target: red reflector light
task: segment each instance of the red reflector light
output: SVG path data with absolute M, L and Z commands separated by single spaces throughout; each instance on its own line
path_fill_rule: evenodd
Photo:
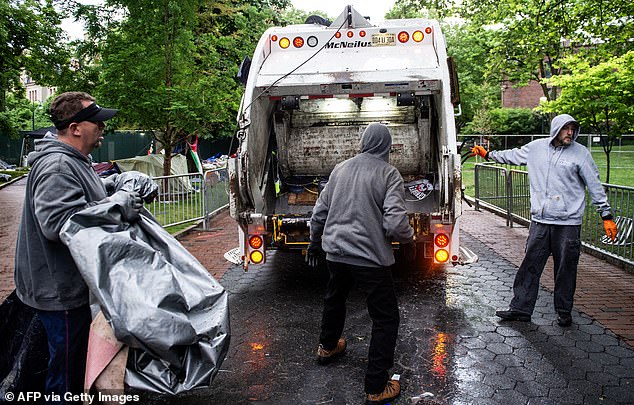
M 304 44 L 304 42 L 303 38 L 299 37 L 295 37 L 293 41 L 293 45 L 297 48 L 301 48 Z
M 427 34 L 431 34 L 432 33 L 432 29 L 431 27 L 427 27 L 425 30 L 426 35 Z
M 361 37 L 365 37 L 366 36 L 366 32 L 362 30 L 362 31 L 359 32 L 359 36 Z
M 276 42 L 278 39 L 277 35 L 272 35 L 271 40 L 274 42 Z
M 440 233 L 442 234 L 437 234 L 434 239 L 434 243 L 437 244 L 435 245 L 442 248 L 448 246 L 449 242 L 449 240 L 448 235 Z
M 398 34 L 398 38 L 401 43 L 404 43 L 408 41 L 409 39 L 409 35 L 407 32 L 403 31 Z
M 262 237 L 258 235 L 253 235 L 255 236 L 251 236 L 248 241 L 250 246 L 255 249 L 259 249 L 263 245 L 263 241 Z
M 354 36 L 354 32 L 352 31 L 348 31 L 347 33 L 347 37 L 350 38 L 352 38 Z
M 452 257 L 452 261 L 456 262 L 457 260 L 458 262 L 458 257 L 457 255 L 453 255 Z
M 337 38 L 340 38 L 341 36 L 341 32 L 337 31 L 335 34 L 336 39 Z

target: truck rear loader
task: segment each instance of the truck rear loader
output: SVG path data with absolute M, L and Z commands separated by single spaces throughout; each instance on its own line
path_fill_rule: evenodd
M 346 6 L 340 16 L 329 25 L 304 24 L 270 28 L 262 35 L 250 63 L 243 62 L 241 73 L 246 87 L 239 111 L 237 136 L 239 143 L 235 157 L 229 160 L 230 214 L 239 224 L 240 250 L 244 267 L 265 262 L 267 249 L 307 249 L 312 208 L 336 164 L 357 154 L 361 135 L 369 123 L 378 122 L 387 125 L 393 137 L 390 161 L 404 177 L 406 204 L 420 252 L 437 263 L 464 263 L 474 261 L 476 256 L 459 245 L 459 223 L 461 212 L 461 170 L 454 119 L 459 103 L 457 76 L 451 60 L 447 58 L 444 38 L 438 22 L 420 19 L 389 20 L 374 25 L 350 6 Z

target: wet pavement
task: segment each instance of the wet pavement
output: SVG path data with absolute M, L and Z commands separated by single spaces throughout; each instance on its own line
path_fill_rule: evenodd
M 500 323 L 494 315 L 495 309 L 505 308 L 510 300 L 512 281 L 522 257 L 526 230 L 520 227 L 509 229 L 493 214 L 466 209 L 460 241 L 480 255 L 480 262 L 468 266 L 438 267 L 421 270 L 394 267 L 394 278 L 402 314 L 394 372 L 401 374 L 403 393 L 393 404 L 413 404 L 412 398 L 428 392 L 434 397 L 419 404 L 634 404 L 634 338 L 632 316 L 634 275 L 583 254 L 580 264 L 580 275 L 572 327 L 557 327 L 550 288 L 552 273 L 545 272 L 535 312 L 530 323 L 511 322 Z M 301 256 L 286 252 L 269 252 L 266 265 L 246 272 L 222 258 L 223 253 L 237 245 L 236 224 L 223 212 L 212 221 L 211 231 L 193 231 L 181 237 L 181 241 L 228 291 L 231 314 L 232 339 L 228 354 L 211 388 L 194 391 L 177 397 L 143 394 L 141 403 L 153 404 L 363 404 L 363 377 L 370 336 L 370 322 L 362 294 L 354 290 L 349 300 L 345 335 L 348 339 L 348 354 L 328 366 L 318 366 L 315 360 L 323 295 L 327 279 L 325 268 L 314 270 L 305 266 Z M 2 236 L 4 244 L 12 236 L 10 232 Z M 2 289 L 8 287 L 2 278 Z
M 413 398 L 429 391 L 434 397 L 418 403 L 456 404 L 634 404 L 634 348 L 587 314 L 574 310 L 572 327 L 562 328 L 556 324 L 551 291 L 541 288 L 532 323 L 498 322 L 494 310 L 506 307 L 511 297 L 511 286 L 518 266 L 491 249 L 490 240 L 482 241 L 464 229 L 460 240 L 480 256 L 480 261 L 474 265 L 413 270 L 395 267 L 394 275 L 401 311 L 401 320 L 394 372 L 401 374 L 403 393 L 393 404 L 411 404 Z M 212 388 L 179 396 L 178 402 L 186 404 L 241 404 L 252 403 L 275 404 L 363 404 L 363 377 L 370 335 L 370 322 L 362 295 L 357 291 L 350 296 L 345 334 L 349 342 L 347 355 L 327 367 L 317 365 L 314 357 L 319 332 L 322 298 L 327 278 L 325 269 L 313 270 L 306 267 L 298 255 L 285 252 L 269 252 L 267 264 L 244 273 L 241 267 L 223 263 L 214 272 L 229 293 L 233 336 L 229 352 Z M 235 236 L 235 224 L 220 215 L 213 233 L 195 232 L 182 238 L 183 244 L 204 262 L 218 266 L 218 260 L 205 252 L 209 249 L 222 250 L 222 241 Z M 470 221 L 475 230 L 495 223 L 491 214 L 472 211 Z M 143 400 L 151 404 L 173 403 L 174 398 L 149 395 Z M 224 233 L 223 238 L 211 236 L 217 232 Z

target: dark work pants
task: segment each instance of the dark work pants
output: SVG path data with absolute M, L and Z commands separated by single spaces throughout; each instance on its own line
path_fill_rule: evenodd
M 533 221 L 530 225 L 526 248 L 526 254 L 515 278 L 513 287 L 514 295 L 510 305 L 510 309 L 529 314 L 533 313 L 539 290 L 539 281 L 548 258 L 552 253 L 554 265 L 554 307 L 557 312 L 571 313 L 576 285 L 577 269 L 580 253 L 581 242 L 580 238 L 581 226 L 541 224 Z
M 50 357 L 48 372 L 46 380 L 46 394 L 54 393 L 59 395 L 64 403 L 64 394 L 68 392 L 78 394 L 83 392 L 89 331 L 91 320 L 90 306 L 86 305 L 76 309 L 63 311 L 46 311 L 38 310 L 37 312 L 46 332 Z
M 346 314 L 346 301 L 352 287 L 355 282 L 366 294 L 368 312 L 372 321 L 372 333 L 368 357 L 368 364 L 365 379 L 365 392 L 373 394 L 382 392 L 388 380 L 388 370 L 393 366 L 395 345 L 398 333 L 399 319 L 398 305 L 394 288 L 391 270 L 383 267 L 379 268 L 362 267 L 327 261 L 330 276 L 325 297 L 321 329 L 320 342 L 326 350 L 332 350 L 336 345 L 343 332 Z

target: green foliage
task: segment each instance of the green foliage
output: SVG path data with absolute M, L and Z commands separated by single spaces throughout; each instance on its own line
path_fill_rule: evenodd
M 42 85 L 54 85 L 58 77 L 67 67 L 68 53 L 62 41 L 63 33 L 59 25 L 60 19 L 58 14 L 53 7 L 53 0 L 0 0 L 0 112 L 4 112 L 6 108 L 6 93 L 21 88 L 19 80 L 22 70 L 26 70 L 35 81 Z M 3 116 L 0 120 L 0 126 L 9 125 L 9 121 Z
M 481 110 L 465 128 L 464 133 L 471 134 L 536 134 L 541 132 L 542 120 L 541 116 L 537 113 L 530 109 L 522 108 L 498 108 L 489 110 Z
M 482 117 L 483 112 L 496 107 L 500 105 L 500 95 L 498 79 L 490 74 L 487 68 L 487 61 L 493 42 L 493 32 L 468 23 L 458 24 L 449 24 L 445 23 L 442 28 L 447 41 L 448 55 L 454 57 L 457 66 L 461 97 L 462 115 L 456 118 L 457 127 L 461 130 L 469 122 Z M 486 125 L 482 121 L 479 126 Z M 477 133 L 489 133 L 480 131 Z
M 6 99 L 6 110 L 0 113 L 0 133 L 12 138 L 17 138 L 19 135 L 19 131 L 23 131 L 47 127 L 52 125 L 51 121 L 46 113 L 48 104 L 42 105 L 30 102 L 20 94 L 8 93 Z
M 624 133 L 631 133 L 634 129 L 634 50 L 620 57 L 611 59 L 593 66 L 587 61 L 578 57 L 571 57 L 564 60 L 564 65 L 569 73 L 553 77 L 545 82 L 562 89 L 559 99 L 543 104 L 541 110 L 553 113 L 568 113 L 580 122 L 581 126 L 590 130 L 595 133 L 606 137 L 603 147 L 607 160 L 607 178 L 605 182 L 609 182 L 610 168 L 609 154 L 616 139 Z

